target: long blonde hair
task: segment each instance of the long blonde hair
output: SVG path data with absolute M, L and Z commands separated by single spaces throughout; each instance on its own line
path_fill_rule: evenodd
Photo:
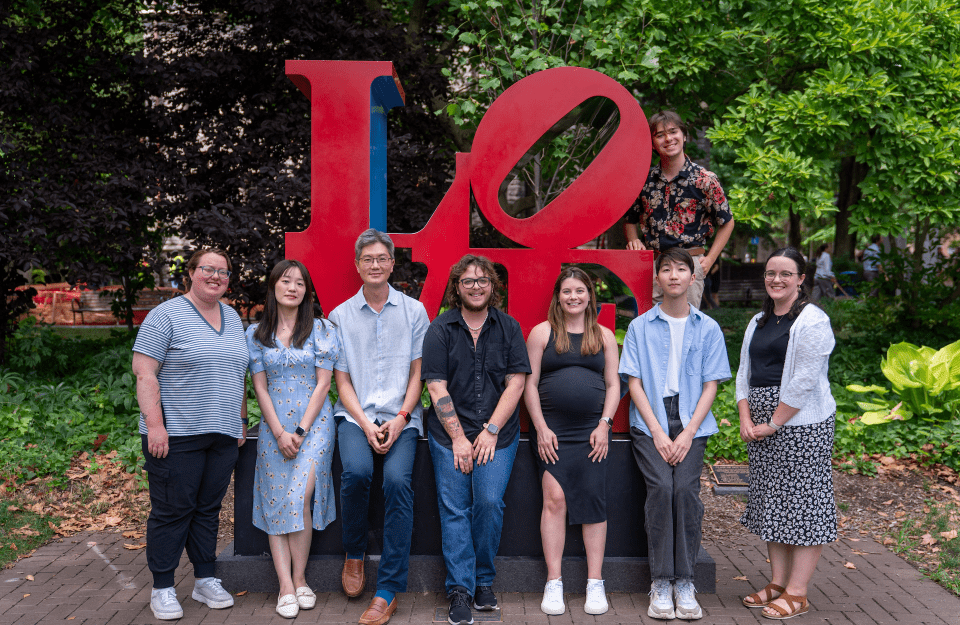
M 577 266 L 571 266 L 562 270 L 555 283 L 547 318 L 555 337 L 555 347 L 558 354 L 562 354 L 571 350 L 571 343 L 567 333 L 565 315 L 559 300 L 559 296 L 562 283 L 567 279 L 572 278 L 581 282 L 585 285 L 589 294 L 589 302 L 585 311 L 585 325 L 583 338 L 581 344 L 581 356 L 594 355 L 603 349 L 602 331 L 597 320 L 597 305 L 593 282 L 588 274 Z

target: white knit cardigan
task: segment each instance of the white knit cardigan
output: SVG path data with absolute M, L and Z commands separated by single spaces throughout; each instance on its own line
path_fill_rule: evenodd
M 828 315 L 815 305 L 807 303 L 791 326 L 780 388 L 780 401 L 794 408 L 799 408 L 799 412 L 784 425 L 794 426 L 818 423 L 830 418 L 836 409 L 836 402 L 831 393 L 828 378 L 829 357 L 835 345 L 835 340 Z M 762 313 L 758 313 L 750 322 L 745 333 L 736 380 L 736 400 L 746 399 L 749 393 L 750 365 L 749 347 L 756 329 L 758 320 Z

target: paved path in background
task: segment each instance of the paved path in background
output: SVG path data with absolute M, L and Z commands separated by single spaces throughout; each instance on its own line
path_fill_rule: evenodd
M 148 606 L 151 582 L 144 551 L 123 549 L 124 538 L 115 534 L 83 534 L 40 548 L 33 556 L 0 573 L 0 625 L 136 625 L 156 622 Z M 811 612 L 789 622 L 798 624 L 862 625 L 905 623 L 913 625 L 960 625 L 960 599 L 920 575 L 916 570 L 873 540 L 841 541 L 826 548 L 809 594 Z M 773 622 L 740 605 L 741 597 L 765 585 L 768 568 L 762 542 L 748 536 L 739 545 L 704 544 L 717 563 L 717 595 L 698 595 L 705 612 L 702 624 L 748 624 Z M 663 623 L 645 616 L 649 598 L 644 594 L 613 593 L 609 596 L 611 608 L 607 614 L 595 617 L 583 613 L 584 594 L 567 594 L 567 613 L 550 618 L 539 611 L 540 593 L 499 593 L 504 623 L 551 625 L 575 623 Z M 274 612 L 276 596 L 249 589 L 230 610 L 211 610 L 191 599 L 192 571 L 184 560 L 177 573 L 177 592 L 185 610 L 181 625 L 291 623 Z M 369 591 L 358 599 L 348 600 L 339 593 L 319 594 L 317 609 L 301 612 L 295 623 L 355 623 L 373 595 Z M 400 596 L 400 606 L 391 623 L 431 623 L 438 612 L 445 615 L 447 600 L 441 593 L 408 593 Z M 846 561 L 857 569 L 844 568 Z

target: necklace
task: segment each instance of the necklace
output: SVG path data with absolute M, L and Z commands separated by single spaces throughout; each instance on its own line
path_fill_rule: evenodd
M 780 321 L 789 313 L 785 313 L 782 315 L 776 315 L 776 313 L 774 313 L 774 315 L 777 319 L 777 323 L 779 326 Z
M 467 324 L 468 329 L 472 332 L 476 333 L 481 331 L 489 315 L 488 311 L 483 320 L 479 326 L 475 328 L 470 326 Z M 464 318 L 465 324 L 466 322 Z

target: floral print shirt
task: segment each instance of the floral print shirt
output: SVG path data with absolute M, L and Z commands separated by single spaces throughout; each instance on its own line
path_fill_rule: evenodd
M 716 228 L 732 221 L 732 214 L 723 190 L 716 175 L 685 157 L 685 163 L 678 175 L 672 180 L 666 180 L 659 165 L 652 167 L 639 197 L 626 214 L 627 223 L 638 224 L 642 239 L 649 249 L 664 250 L 674 247 L 704 247 Z

